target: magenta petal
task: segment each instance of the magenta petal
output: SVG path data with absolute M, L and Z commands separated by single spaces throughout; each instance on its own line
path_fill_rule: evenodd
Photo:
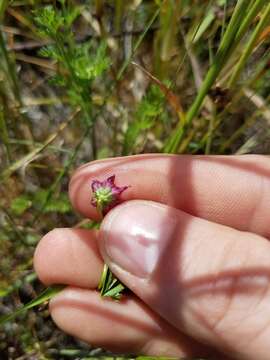
M 121 187 L 121 193 L 130 187 L 128 186 L 123 186 L 125 187 Z
M 102 188 L 103 183 L 97 180 L 93 180 L 91 186 L 93 192 L 96 192 L 101 186 Z
M 104 181 L 104 185 L 106 185 L 110 187 L 114 187 L 115 185 L 114 183 L 115 179 L 115 175 L 113 175 L 111 176 Z
M 129 187 L 127 186 L 121 187 L 117 187 L 115 186 L 110 190 L 112 190 L 112 194 L 115 196 L 118 196 Z

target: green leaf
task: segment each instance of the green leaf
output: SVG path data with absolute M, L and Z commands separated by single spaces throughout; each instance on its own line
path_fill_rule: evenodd
M 56 35 L 61 26 L 63 26 L 64 22 L 64 18 L 59 11 L 56 11 L 52 5 L 49 5 L 44 7 L 40 7 L 39 9 L 34 11 L 34 15 L 35 15 L 34 19 L 36 23 L 39 28 L 39 31 L 41 35 L 52 36 Z
M 37 244 L 40 239 L 40 236 L 39 236 L 35 234 L 27 234 L 25 237 L 25 241 L 27 245 L 33 246 Z
M 103 295 L 105 297 L 111 297 L 111 298 L 119 300 L 121 298 L 122 292 L 125 288 L 125 286 L 118 281 L 116 285 L 115 283 L 110 290 L 104 292 Z
M 98 49 L 94 49 L 93 44 L 94 43 L 88 42 L 77 46 L 73 51 L 73 56 L 70 60 L 72 68 L 73 68 L 74 72 L 79 79 L 88 80 L 92 80 L 100 76 L 110 65 L 110 61 L 106 54 L 106 43 L 102 42 Z
M 42 189 L 38 191 L 37 191 L 34 197 L 33 202 L 34 206 L 38 209 L 41 209 L 46 202 L 46 206 L 43 208 L 44 213 L 56 212 L 61 213 L 68 213 L 72 208 L 68 197 L 67 194 L 62 193 L 57 196 L 58 197 L 54 197 L 50 198 L 47 202 L 47 198 L 49 190 Z
M 21 195 L 13 200 L 11 204 L 11 209 L 12 213 L 18 216 L 22 215 L 24 212 L 32 206 L 32 202 L 27 195 Z
M 125 134 L 123 148 L 123 155 L 126 155 L 130 154 L 136 145 L 136 140 L 140 134 L 146 130 L 151 128 L 155 123 L 158 118 L 164 114 L 164 105 L 165 97 L 157 85 L 151 85 L 145 96 L 142 99 L 138 106 L 134 116 L 134 120 L 130 123 L 127 130 Z
M 48 82 L 50 83 L 48 84 L 54 85 L 59 87 L 63 87 L 67 86 L 67 79 L 63 76 L 59 74 L 54 75 L 52 78 L 50 78 Z
M 209 91 L 213 85 L 232 53 L 232 49 L 235 49 L 244 34 L 237 36 L 239 29 L 244 22 L 245 18 L 248 17 L 246 13 L 248 6 L 249 0 L 238 0 L 226 30 L 220 42 L 218 50 L 197 94 L 185 117 L 184 126 L 181 120 L 174 131 L 167 140 L 163 149 L 163 152 L 168 153 L 173 153 L 177 152 L 187 128 L 198 114 Z
M 126 289 L 124 285 L 115 277 L 108 267 L 107 264 L 104 264 L 102 275 L 99 283 L 98 288 L 102 297 L 110 297 L 115 300 L 119 300 L 121 298 L 123 290 L 125 290 Z
M 196 28 L 195 34 L 192 35 L 192 43 L 194 43 L 194 44 L 200 40 L 203 35 L 204 34 L 215 19 L 216 18 L 214 6 L 211 8 L 210 8 L 205 17 L 199 26 L 199 27 Z M 219 6 L 224 6 L 225 2 L 225 0 L 219 0 L 218 3 Z
M 3 15 L 4 15 L 6 8 L 7 7 L 9 2 L 7 1 L 9 0 L 2 0 L 0 3 L 0 21 L 2 22 Z
M 89 221 L 81 225 L 80 228 L 87 229 L 99 229 L 100 227 L 101 222 L 100 224 L 100 222 L 92 221 L 89 220 Z
M 194 43 L 194 44 L 199 41 L 202 36 L 203 35 L 214 20 L 215 18 L 215 13 L 213 9 L 210 9 L 210 10 L 200 25 L 198 29 L 196 29 L 196 31 L 195 35 L 192 36 L 192 43 Z
M 51 44 L 43 47 L 38 51 L 38 55 L 43 57 L 53 59 L 59 61 L 63 60 L 62 59 L 62 55 L 59 52 L 58 48 L 54 45 Z
M 9 287 L 3 288 L 0 287 L 0 298 L 3 297 L 4 297 L 9 294 L 10 288 Z
M 61 291 L 64 287 L 65 286 L 60 285 L 52 287 L 49 287 L 42 292 L 39 296 L 32 300 L 30 302 L 11 313 L 0 317 L 0 326 L 7 322 L 12 320 L 21 314 L 32 308 L 42 304 L 47 301 L 49 300 Z
M 71 26 L 76 19 L 81 13 L 82 11 L 82 7 L 77 5 L 77 6 L 72 7 L 67 9 L 68 10 L 63 12 L 63 13 L 65 21 L 65 25 L 67 28 L 71 27 Z
M 55 199 L 53 198 L 49 201 L 44 210 L 46 212 L 50 212 L 67 213 L 71 211 L 71 206 L 67 196 L 66 197 L 63 193 L 59 198 Z

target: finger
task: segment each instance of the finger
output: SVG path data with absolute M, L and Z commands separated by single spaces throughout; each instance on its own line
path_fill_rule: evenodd
M 174 326 L 199 340 L 220 348 L 229 353 L 233 351 L 236 358 L 255 359 L 269 359 L 270 313 L 269 271 L 270 257 L 270 244 L 266 239 L 254 234 L 240 231 L 204 220 L 167 206 L 152 202 L 134 200 L 118 206 L 110 211 L 103 222 L 101 229 L 103 236 L 101 243 L 101 250 L 106 262 L 119 279 L 126 285 L 151 308 Z
M 91 193 L 90 186 L 93 179 L 103 180 L 112 174 L 116 174 L 116 182 L 117 186 L 131 185 L 121 196 L 123 200 L 139 199 L 150 200 L 167 204 L 199 217 L 243 230 L 255 232 L 264 236 L 270 236 L 270 230 L 268 217 L 264 215 L 270 213 L 270 159 L 263 156 L 193 156 L 157 155 L 153 154 L 112 159 L 90 163 L 77 170 L 71 180 L 70 187 L 70 198 L 75 208 L 87 217 L 97 219 L 98 216 L 95 209 L 90 202 Z
M 140 300 L 133 298 L 125 299 L 124 303 L 111 302 L 100 298 L 95 291 L 77 289 L 65 290 L 52 301 L 51 306 L 52 315 L 55 321 L 63 330 L 92 344 L 110 349 L 125 350 L 143 352 L 149 354 L 160 353 L 177 356 L 182 355 L 203 355 L 206 351 L 205 347 L 194 342 L 174 329 L 158 316 L 148 309 Z M 81 229 L 56 229 L 50 232 L 42 238 L 37 247 L 34 258 L 35 269 L 41 281 L 47 284 L 70 284 L 76 287 L 82 287 L 96 289 L 102 272 L 103 264 L 97 247 L 98 235 L 97 231 Z
M 97 244 L 98 238 L 98 232 L 94 230 L 64 228 L 60 229 L 55 229 L 44 236 L 40 241 L 36 249 L 34 256 L 34 266 L 40 280 L 47 285 L 52 284 L 66 284 L 81 287 L 96 288 L 103 266 L 103 261 L 100 255 Z
M 172 328 L 146 308 L 138 299 L 128 297 L 119 302 L 106 299 L 102 300 L 97 292 L 89 290 L 76 288 L 67 288 L 52 300 L 50 304 L 50 311 L 53 318 L 57 325 L 64 331 L 92 345 L 105 348 L 112 351 L 134 353 L 155 356 L 171 356 L 179 358 L 183 356 L 206 356 L 210 351 L 202 346 L 196 344 Z

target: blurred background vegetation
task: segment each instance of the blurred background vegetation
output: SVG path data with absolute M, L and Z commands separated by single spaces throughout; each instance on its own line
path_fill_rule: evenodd
M 0 313 L 5 315 L 36 297 L 43 289 L 33 270 L 32 257 L 36 244 L 44 234 L 55 227 L 91 226 L 90 221 L 83 219 L 72 210 L 67 194 L 68 181 L 74 169 L 85 162 L 106 157 L 155 152 L 202 154 L 270 154 L 270 6 L 268 0 L 129 0 L 48 1 L 22 0 L 0 0 L 0 224 Z M 101 355 L 101 350 L 92 348 L 64 334 L 53 325 L 45 305 L 21 315 L 15 321 L 7 322 L 0 328 L 0 359 L 51 359 L 82 358 Z

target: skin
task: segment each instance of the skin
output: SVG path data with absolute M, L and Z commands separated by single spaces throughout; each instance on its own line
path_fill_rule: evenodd
M 40 279 L 46 284 L 68 284 L 66 288 L 50 302 L 50 312 L 56 324 L 64 331 L 94 345 L 115 351 L 149 355 L 180 356 L 192 357 L 196 356 L 223 359 L 269 359 L 270 313 L 270 227 L 269 223 L 270 205 L 270 158 L 265 156 L 177 156 L 149 154 L 129 157 L 109 159 L 93 162 L 80 167 L 71 178 L 69 192 L 74 209 L 87 218 L 98 220 L 99 216 L 90 202 L 91 193 L 90 186 L 92 179 L 102 180 L 115 173 L 117 186 L 131 185 L 121 196 L 124 203 L 111 210 L 102 222 L 101 230 L 95 231 L 80 229 L 55 229 L 43 237 L 37 247 L 34 258 L 34 265 Z M 120 280 L 133 291 L 119 302 L 101 299 L 96 290 L 104 260 Z

